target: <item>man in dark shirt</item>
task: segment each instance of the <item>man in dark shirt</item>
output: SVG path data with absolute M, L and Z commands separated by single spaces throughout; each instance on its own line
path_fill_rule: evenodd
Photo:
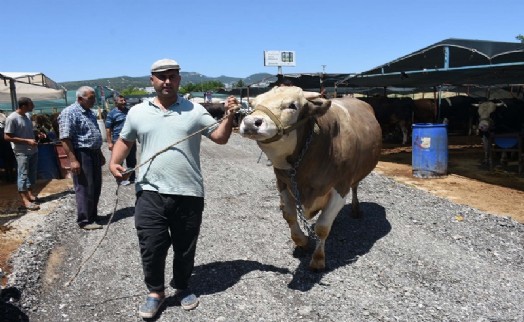
M 120 95 L 115 98 L 115 107 L 107 115 L 105 123 L 107 140 L 109 150 L 112 151 L 114 143 L 118 140 L 119 136 L 127 116 L 129 110 L 126 106 L 126 100 L 124 96 Z M 133 144 L 129 154 L 126 158 L 126 168 L 135 168 L 137 160 L 136 157 L 136 144 Z M 135 174 L 134 170 L 128 180 L 124 180 L 119 183 L 122 185 L 128 185 L 135 182 Z

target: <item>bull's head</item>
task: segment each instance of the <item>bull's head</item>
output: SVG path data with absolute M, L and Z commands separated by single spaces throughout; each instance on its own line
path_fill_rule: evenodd
M 478 127 L 479 132 L 486 132 L 490 129 L 492 122 L 490 115 L 495 111 L 497 107 L 501 106 L 505 106 L 503 102 L 496 103 L 492 101 L 488 101 L 478 104 L 472 104 L 473 106 L 478 107 L 478 113 L 480 120 Z
M 312 118 L 323 115 L 331 105 L 331 101 L 320 98 L 318 94 L 313 94 L 309 92 L 304 92 L 300 87 L 291 87 L 284 86 L 280 87 L 276 87 L 269 91 L 256 97 L 251 103 L 254 108 L 252 113 L 244 118 L 240 126 L 239 131 L 241 135 L 255 140 L 261 143 L 270 143 L 279 140 Z

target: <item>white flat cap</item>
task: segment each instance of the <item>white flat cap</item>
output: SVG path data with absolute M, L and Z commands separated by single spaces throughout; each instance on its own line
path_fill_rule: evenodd
M 151 67 L 151 73 L 162 72 L 168 70 L 179 70 L 180 68 L 179 64 L 174 60 L 170 59 L 161 59 L 153 63 Z

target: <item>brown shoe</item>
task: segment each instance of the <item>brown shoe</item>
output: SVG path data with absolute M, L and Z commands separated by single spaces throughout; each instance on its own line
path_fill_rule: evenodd
M 81 226 L 82 229 L 87 230 L 91 230 L 102 229 L 103 227 L 103 226 L 96 223 L 92 223 L 88 224 Z

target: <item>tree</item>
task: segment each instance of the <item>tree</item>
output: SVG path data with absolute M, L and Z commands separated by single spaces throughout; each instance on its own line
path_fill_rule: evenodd
M 235 87 L 240 88 L 245 87 L 245 84 L 243 80 L 241 78 L 235 85 Z
M 148 93 L 144 90 L 139 89 L 135 87 L 129 87 L 127 88 L 122 90 L 120 94 L 124 96 L 134 96 L 147 95 Z
M 201 92 L 212 91 L 216 91 L 221 88 L 225 87 L 223 83 L 219 81 L 206 81 L 208 82 L 196 83 L 198 84 L 190 83 L 189 83 L 184 86 L 180 86 L 180 93 Z
M 520 41 L 522 43 L 524 43 L 524 35 L 520 34 L 517 36 L 516 35 L 516 39 Z

